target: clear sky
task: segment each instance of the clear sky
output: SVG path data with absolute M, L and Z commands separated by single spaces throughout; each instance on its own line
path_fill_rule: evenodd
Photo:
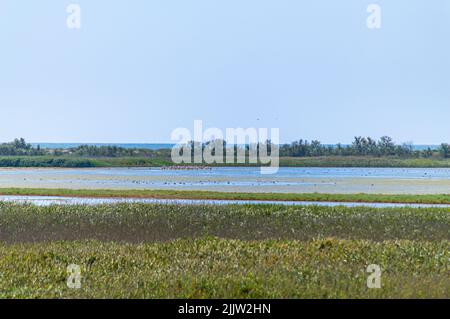
M 194 119 L 203 120 L 206 127 L 278 127 L 283 143 L 300 138 L 318 139 L 325 143 L 350 142 L 355 135 L 374 136 L 390 135 L 398 142 L 412 141 L 417 144 L 431 144 L 450 140 L 450 1 L 446 0 L 201 0 L 94 0 L 64 1 L 0 0 L 0 109 L 3 116 L 0 127 L 0 141 L 6 141 L 21 136 L 32 142 L 170 142 L 171 131 L 178 127 L 192 128 Z M 70 30 L 66 25 L 68 3 L 78 3 L 81 7 L 81 30 Z M 381 5 L 382 29 L 368 29 L 366 8 L 371 2 Z

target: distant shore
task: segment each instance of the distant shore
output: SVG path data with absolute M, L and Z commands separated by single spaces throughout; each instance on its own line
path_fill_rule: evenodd
M 176 164 L 172 162 L 170 158 L 144 157 L 85 157 L 63 156 L 0 156 L 0 167 L 45 167 L 80 168 L 109 167 L 160 167 L 181 166 L 184 164 Z M 409 158 L 387 157 L 353 156 L 322 156 L 320 157 L 280 157 L 280 167 L 356 167 L 415 168 L 450 168 L 450 159 L 430 158 Z M 203 163 L 198 166 L 221 167 L 239 167 L 260 166 L 257 164 L 242 164 L 238 163 L 228 164 L 207 164 Z M 186 166 L 193 166 L 189 162 Z

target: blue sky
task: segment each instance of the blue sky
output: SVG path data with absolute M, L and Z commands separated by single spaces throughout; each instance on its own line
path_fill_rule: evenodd
M 0 109 L 4 117 L 0 129 L 0 140 L 5 141 L 21 136 L 32 142 L 168 142 L 173 129 L 180 127 L 192 128 L 194 119 L 203 119 L 205 127 L 278 127 L 283 143 L 299 138 L 318 139 L 325 143 L 350 142 L 355 135 L 381 136 L 390 135 L 398 142 L 412 141 L 417 144 L 431 144 L 450 140 L 450 0 L 397 0 L 393 1 L 329 0 L 215 0 L 49 1 L 0 0 Z M 382 29 L 375 30 L 366 28 L 368 3 L 380 4 L 382 11 Z M 82 9 L 80 30 L 69 30 L 66 25 L 68 3 L 79 3 Z

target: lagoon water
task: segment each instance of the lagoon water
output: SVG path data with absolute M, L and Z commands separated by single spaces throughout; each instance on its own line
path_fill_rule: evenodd
M 441 207 L 450 208 L 450 204 L 413 204 L 391 203 L 372 203 L 350 202 L 336 202 L 292 201 L 275 201 L 239 200 L 202 200 L 180 199 L 158 199 L 120 198 L 85 198 L 67 197 L 45 196 L 0 196 L 0 202 L 11 202 L 19 204 L 30 204 L 40 206 L 63 205 L 96 205 L 107 204 L 138 203 L 168 205 L 246 205 L 250 204 L 267 205 L 298 206 L 311 206 L 311 205 L 332 207 L 334 206 L 357 207 L 370 207 L 379 208 L 402 207 L 425 208 Z
M 16 187 L 43 188 L 102 189 L 155 189 L 194 190 L 238 192 L 310 193 L 367 193 L 400 194 L 450 194 L 450 169 L 412 168 L 280 168 L 276 174 L 270 175 L 261 175 L 259 168 L 237 168 L 213 168 L 209 170 L 162 170 L 158 168 L 93 168 L 86 169 L 8 168 L 0 169 L 0 188 Z

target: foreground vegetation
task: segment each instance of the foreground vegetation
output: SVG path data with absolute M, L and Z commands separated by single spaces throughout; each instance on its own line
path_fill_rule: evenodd
M 448 241 L 436 242 L 390 241 L 380 243 L 331 239 L 321 239 L 305 242 L 281 240 L 249 241 L 208 238 L 199 238 L 191 240 L 178 240 L 168 243 L 151 243 L 136 245 L 121 243 L 104 243 L 96 241 L 62 242 L 39 244 L 7 245 L 0 244 L 0 298 L 189 298 L 412 298 L 449 298 L 450 287 L 448 262 L 450 246 Z M 66 267 L 74 262 L 82 268 L 82 289 L 69 289 L 66 285 L 67 276 Z M 382 268 L 381 289 L 368 289 L 366 285 L 367 275 L 366 266 L 375 263 Z
M 0 298 L 34 298 L 38 297 L 61 298 L 151 298 L 370 298 L 450 298 L 450 210 L 446 208 L 419 209 L 403 208 L 387 208 L 383 209 L 332 207 L 289 207 L 272 205 L 224 206 L 181 206 L 132 204 L 85 206 L 55 206 L 45 207 L 0 203 Z M 70 263 L 81 266 L 82 284 L 81 289 L 69 289 L 66 284 L 67 276 L 66 268 Z M 368 275 L 366 269 L 369 264 L 377 264 L 382 268 L 381 289 L 367 289 L 366 282 Z
M 47 196 L 85 197 L 98 198 L 144 198 L 167 199 L 187 199 L 210 200 L 255 200 L 278 201 L 304 201 L 327 202 L 350 202 L 373 203 L 394 203 L 417 204 L 450 204 L 450 194 L 430 194 L 426 195 L 390 194 L 335 194 L 313 193 L 244 193 L 201 191 L 167 190 L 132 189 L 126 190 L 102 189 L 63 189 L 41 188 L 0 188 L 0 195 Z
M 305 241 L 320 238 L 360 239 L 373 241 L 394 240 L 418 240 L 437 241 L 450 239 L 450 208 L 431 208 L 423 209 L 401 208 L 386 208 L 380 209 L 364 207 L 351 208 L 339 207 L 261 205 L 229 205 L 223 206 L 124 204 L 87 206 L 83 205 L 39 207 L 32 205 L 23 205 L 0 203 L 0 241 L 9 243 L 26 242 L 41 242 L 91 239 L 95 240 L 139 243 L 209 236 L 247 240 L 284 239 L 301 240 Z

